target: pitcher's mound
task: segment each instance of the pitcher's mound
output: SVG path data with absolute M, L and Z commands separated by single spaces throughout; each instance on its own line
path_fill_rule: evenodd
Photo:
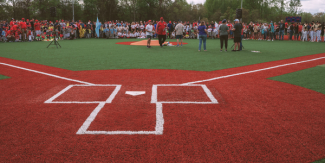
M 119 42 L 115 44 L 126 45 L 130 45 L 143 46 L 147 46 L 147 40 L 143 40 L 141 41 L 125 42 Z M 159 46 L 159 41 L 157 40 L 152 40 L 151 42 L 151 46 Z M 168 42 L 173 45 L 177 45 L 177 42 Z M 183 45 L 187 44 L 189 43 L 184 43 L 183 41 Z M 166 43 L 165 41 L 164 44 Z

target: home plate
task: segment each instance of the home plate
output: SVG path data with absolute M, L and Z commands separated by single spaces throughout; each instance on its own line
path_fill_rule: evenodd
M 136 96 L 145 94 L 145 91 L 126 91 L 125 95 L 126 94 L 131 95 L 133 96 Z

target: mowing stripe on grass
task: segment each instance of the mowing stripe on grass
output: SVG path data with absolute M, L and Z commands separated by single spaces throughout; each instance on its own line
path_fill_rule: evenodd
M 297 62 L 296 62 L 285 64 L 280 65 L 266 68 L 254 70 L 245 72 L 239 73 L 223 76 L 213 78 L 209 79 L 202 80 L 198 81 L 190 82 L 182 84 L 183 85 L 187 85 L 192 84 L 205 82 L 210 81 L 216 80 L 220 79 L 225 78 L 247 74 L 261 71 L 268 70 L 276 68 L 283 67 L 291 65 L 298 64 L 302 63 L 309 62 L 322 59 L 325 59 L 325 57 L 320 57 L 318 58 L 313 59 Z
M 94 84 L 78 80 L 68 78 L 64 77 L 63 77 L 56 75 L 51 74 L 39 71 L 26 68 L 21 67 L 8 64 L 4 63 L 1 63 L 0 61 L 0 64 L 16 68 L 32 72 L 41 74 L 57 78 L 61 79 L 75 82 L 89 85 L 94 85 Z

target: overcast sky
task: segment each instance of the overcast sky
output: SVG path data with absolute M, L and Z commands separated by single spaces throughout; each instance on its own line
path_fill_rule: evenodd
M 302 10 L 305 12 L 309 12 L 315 14 L 313 13 L 321 12 L 325 12 L 325 0 L 301 0 L 302 6 Z M 189 4 L 190 3 L 192 2 L 195 3 L 203 3 L 206 1 L 204 0 L 187 0 Z

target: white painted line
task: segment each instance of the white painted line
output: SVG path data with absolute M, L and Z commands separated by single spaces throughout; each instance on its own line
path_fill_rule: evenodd
M 82 81 L 68 78 L 59 76 L 57 75 L 55 75 L 43 72 L 30 69 L 21 67 L 8 64 L 0 62 L 0 64 L 5 65 L 7 66 L 16 68 L 32 72 L 41 74 L 57 78 L 61 79 L 75 82 L 89 85 L 94 85 L 91 83 Z
M 79 129 L 76 134 L 84 134 L 86 132 L 90 125 L 93 121 L 102 108 L 105 106 L 105 102 L 101 102 L 103 103 L 99 103 L 99 104 L 93 111 L 83 124 Z
M 207 87 L 206 85 L 198 84 L 183 85 L 173 84 L 159 84 L 157 85 L 153 85 L 152 90 L 151 103 L 155 103 L 170 104 L 218 104 L 218 102 Z M 158 93 L 157 89 L 159 86 L 164 87 L 168 86 L 177 87 L 189 87 L 187 86 L 194 87 L 201 87 L 204 91 L 211 101 L 200 102 L 196 101 L 158 101 L 158 97 L 157 91 Z
M 302 63 L 309 62 L 322 59 L 325 59 L 325 57 L 321 57 L 313 59 L 297 62 L 296 62 L 285 64 L 280 65 L 266 68 L 254 70 L 245 72 L 239 73 L 223 76 L 203 80 L 190 82 L 182 84 L 180 85 L 188 85 L 192 84 L 205 82 L 210 81 L 226 78 L 247 74 L 256 72 L 268 70 L 276 68 L 283 67 L 291 65 L 298 64 Z
M 106 101 L 106 103 L 111 103 L 112 101 L 115 97 L 121 88 L 121 85 L 116 85 L 116 88 L 115 89 L 110 96 Z
M 157 103 L 157 85 L 153 85 L 152 90 L 151 103 Z
M 145 91 L 126 91 L 125 94 L 126 94 L 134 96 L 142 95 L 146 93 Z
M 121 85 L 117 85 L 107 84 L 106 85 L 102 84 L 94 85 L 70 85 L 52 97 L 48 100 L 43 103 L 49 103 L 66 104 L 82 104 L 103 103 L 111 103 L 114 98 L 120 89 L 121 87 Z M 108 98 L 106 101 L 54 101 L 55 99 L 63 94 L 71 88 L 74 87 L 90 87 L 90 86 L 94 87 L 99 86 L 105 87 L 112 86 L 116 87 L 112 93 Z
M 210 99 L 212 103 L 218 104 L 218 102 L 216 98 L 215 98 L 211 92 L 207 87 L 206 85 L 202 85 L 202 87 L 205 92 Z
M 156 103 L 156 124 L 155 131 L 156 133 L 154 134 L 161 135 L 163 134 L 163 129 L 164 121 L 162 109 L 163 108 L 162 103 Z
M 64 89 L 52 97 L 43 103 L 53 103 L 53 99 L 54 100 L 61 95 L 67 91 L 74 86 L 72 85 L 70 85 Z
M 81 134 L 90 134 L 95 135 L 99 134 L 108 135 L 122 135 L 120 134 L 127 135 L 134 135 L 138 134 L 143 135 L 156 134 L 156 132 L 154 131 L 86 131 L 83 133 Z

